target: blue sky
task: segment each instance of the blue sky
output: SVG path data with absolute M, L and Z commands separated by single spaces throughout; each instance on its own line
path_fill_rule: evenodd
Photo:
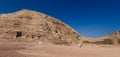
M 28 9 L 37 11 L 42 12 L 49 15 L 57 18 L 69 25 L 77 31 L 82 35 L 89 37 L 95 37 L 93 38 L 104 36 L 112 33 L 120 29 L 120 1 L 118 0 L 0 0 L 0 11 L 1 15 L 3 13 L 8 13 L 23 9 Z

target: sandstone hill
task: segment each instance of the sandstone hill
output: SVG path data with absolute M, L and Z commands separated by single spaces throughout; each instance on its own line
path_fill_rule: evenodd
M 111 44 L 116 45 L 120 44 L 120 31 L 116 31 L 118 32 L 115 32 L 109 35 L 98 38 L 84 38 L 83 42 L 86 43 L 99 44 Z
M 42 13 L 30 10 L 29 10 L 24 9 L 13 13 L 4 14 L 0 14 L 0 39 L 6 39 L 18 41 L 36 41 L 51 42 L 58 44 L 67 43 L 71 43 L 69 44 L 81 41 L 82 36 L 80 35 L 73 29 L 69 26 L 57 19 Z

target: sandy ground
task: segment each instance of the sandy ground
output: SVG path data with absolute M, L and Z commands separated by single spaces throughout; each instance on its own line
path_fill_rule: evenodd
M 102 46 L 90 45 L 83 45 L 83 47 L 81 48 L 77 45 L 70 46 L 58 45 L 48 44 L 44 44 L 40 45 L 36 43 L 24 43 L 16 42 L 4 41 L 0 41 L 0 57 L 120 57 L 120 47 L 118 46 L 108 46 L 110 45 L 106 46 Z

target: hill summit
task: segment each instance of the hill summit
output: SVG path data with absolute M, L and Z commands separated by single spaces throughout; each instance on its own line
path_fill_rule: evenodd
M 13 13 L 4 14 L 0 14 L 0 39 L 7 39 L 11 40 L 24 41 L 36 41 L 40 40 L 38 41 L 48 42 L 52 42 L 58 44 L 67 43 L 71 43 L 69 44 L 81 41 L 81 37 L 83 36 L 80 35 L 73 29 L 69 26 L 59 20 L 55 18 L 42 13 L 30 10 L 29 10 L 24 9 Z

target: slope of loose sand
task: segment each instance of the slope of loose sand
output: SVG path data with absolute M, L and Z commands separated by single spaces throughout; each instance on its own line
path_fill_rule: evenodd
M 27 43 L 14 42 L 6 41 L 0 41 L 0 57 L 118 57 L 120 56 L 119 52 L 120 54 L 120 47 L 118 46 L 111 46 L 107 45 L 109 46 L 106 45 L 102 46 L 104 45 L 99 46 L 95 45 L 82 45 L 84 46 L 80 48 L 78 45 L 68 46 L 61 45 L 45 44 L 40 45 L 36 43 L 29 43 L 31 42 Z

